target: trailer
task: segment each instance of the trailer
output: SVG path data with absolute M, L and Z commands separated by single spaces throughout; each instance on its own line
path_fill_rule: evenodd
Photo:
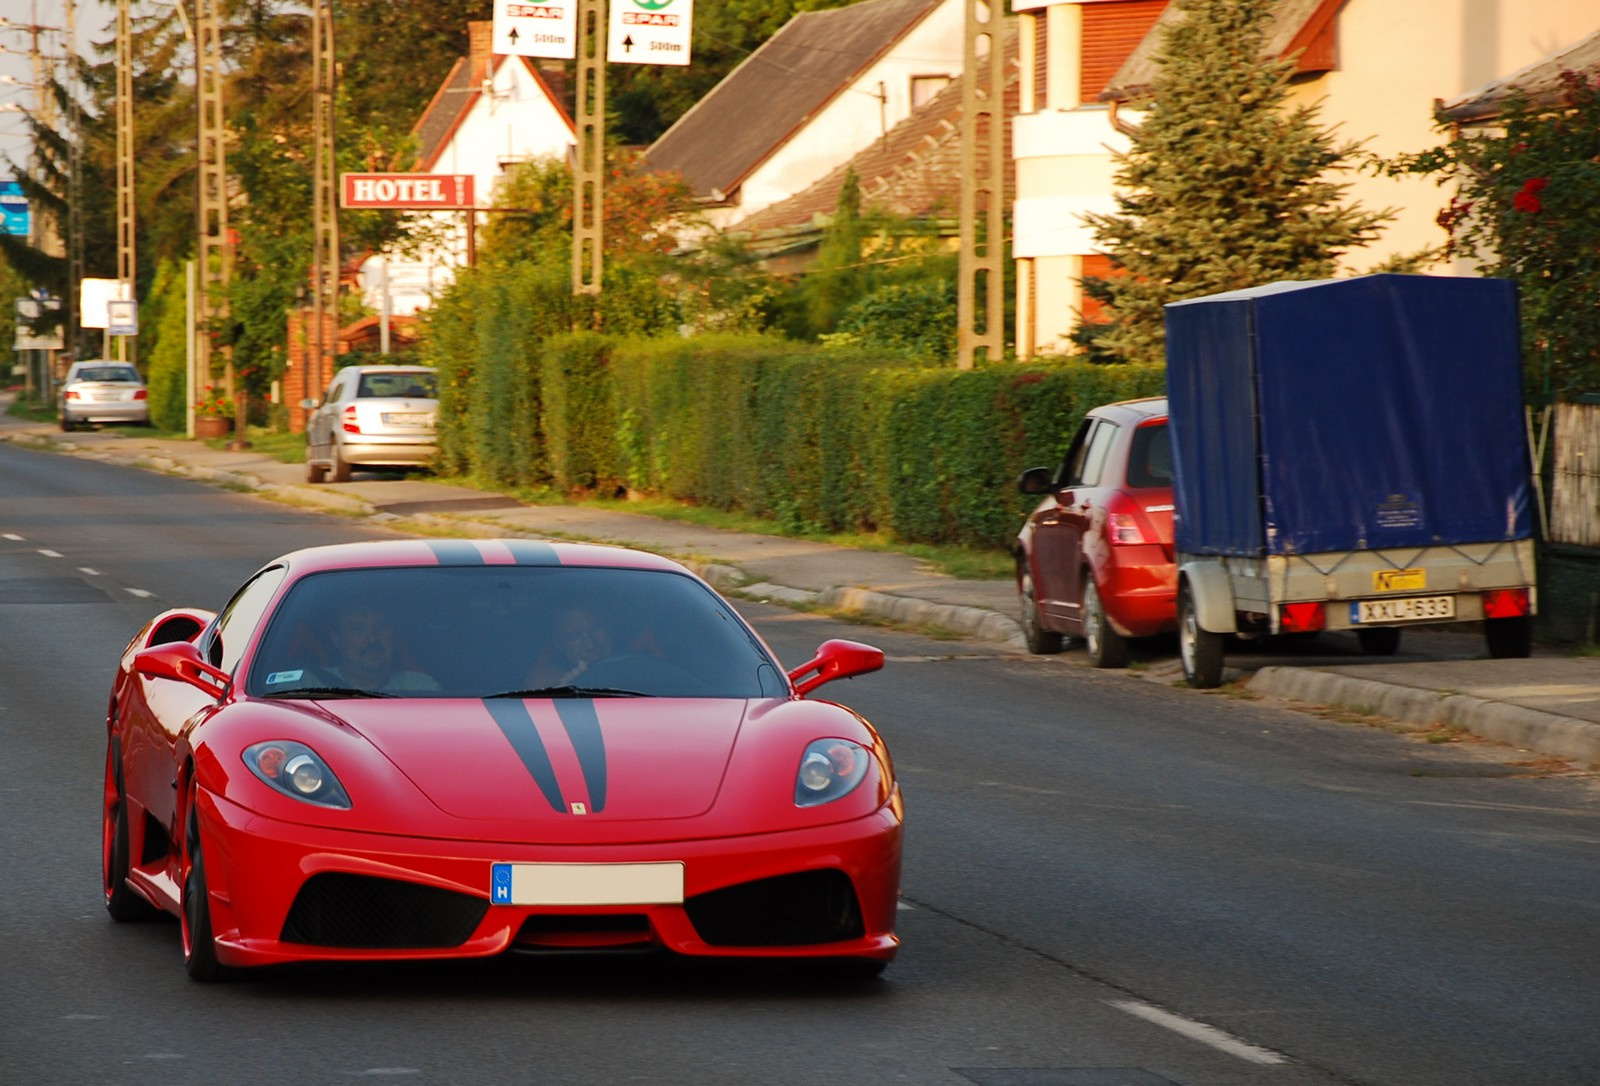
M 1166 307 L 1167 382 L 1173 457 L 1179 636 L 1184 675 L 1197 688 L 1220 683 L 1227 638 L 1353 630 L 1367 654 L 1394 654 L 1407 626 L 1481 621 L 1490 657 L 1528 656 L 1536 596 L 1530 466 L 1524 426 L 1517 305 L 1514 284 L 1497 279 L 1381 274 L 1341 279 L 1278 283 L 1173 303 Z

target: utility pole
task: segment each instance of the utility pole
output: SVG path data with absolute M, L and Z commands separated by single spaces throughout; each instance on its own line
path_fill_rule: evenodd
M 308 346 L 306 390 L 309 396 L 319 396 L 334 369 L 335 340 L 326 327 L 330 318 L 336 333 L 340 269 L 337 218 L 337 165 L 335 157 L 335 120 L 334 115 L 336 72 L 332 0 L 314 0 L 312 17 L 313 179 L 313 327 Z
M 135 209 L 132 38 L 130 0 L 118 0 L 117 23 L 117 84 L 116 107 L 118 280 L 123 299 L 135 299 L 136 293 Z M 120 334 L 117 338 L 117 358 L 124 361 L 128 359 L 128 336 Z
M 195 0 L 194 43 L 196 74 L 198 165 L 197 180 L 197 267 L 194 318 L 195 370 L 208 385 L 214 380 L 213 332 L 229 315 L 228 287 L 231 278 L 232 252 L 228 223 L 223 60 L 219 7 L 221 0 Z M 224 390 L 229 397 L 235 395 L 231 350 L 224 349 Z M 236 415 L 242 413 L 242 406 L 236 406 Z
M 972 369 L 978 348 L 985 349 L 988 361 L 998 361 L 1003 354 L 1004 156 L 1005 20 L 993 0 L 965 0 L 961 181 L 959 199 L 960 233 L 958 300 L 958 367 Z M 977 300 L 980 290 L 984 298 L 983 319 L 979 328 Z M 980 67 L 988 75 L 986 88 L 980 79 Z
M 67 243 L 68 273 L 64 293 L 64 325 L 65 347 L 74 362 L 82 357 L 79 347 L 80 329 L 78 306 L 79 289 L 86 270 L 85 243 L 83 224 L 83 114 L 79 93 L 76 23 L 76 0 L 66 0 L 65 11 L 66 46 L 64 52 L 68 106 L 68 132 L 69 146 L 67 209 Z
M 576 119 L 577 141 L 574 183 L 572 281 L 573 294 L 600 294 L 602 287 L 602 223 L 605 141 L 604 126 L 605 104 L 605 40 L 607 29 L 605 0 L 577 0 L 577 70 Z

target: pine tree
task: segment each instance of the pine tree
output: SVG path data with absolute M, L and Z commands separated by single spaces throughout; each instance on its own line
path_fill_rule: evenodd
M 1084 280 L 1085 293 L 1104 304 L 1110 323 L 1081 325 L 1074 338 L 1101 361 L 1162 362 L 1164 343 L 1164 303 L 1278 280 L 1328 278 L 1339 252 L 1369 243 L 1392 214 L 1339 203 L 1347 185 L 1329 179 L 1329 173 L 1350 166 L 1360 144 L 1335 145 L 1331 133 L 1319 125 L 1315 107 L 1287 106 L 1291 62 L 1262 56 L 1274 0 L 1174 0 L 1181 15 L 1163 34 L 1148 109 L 1127 153 L 1117 156 L 1118 214 L 1086 216 L 1118 274 Z

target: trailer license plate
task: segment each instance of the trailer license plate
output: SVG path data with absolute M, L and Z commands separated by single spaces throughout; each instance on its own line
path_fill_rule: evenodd
M 684 865 L 681 861 L 660 863 L 583 864 L 537 863 L 495 863 L 491 865 L 491 902 L 503 905 L 616 905 L 681 904 L 684 899 Z
M 1355 601 L 1351 603 L 1350 621 L 1354 624 L 1380 624 L 1449 619 L 1455 617 L 1455 597 L 1447 595 L 1442 596 L 1412 597 L 1393 599 Z
M 1372 573 L 1373 590 L 1379 592 L 1411 591 L 1424 590 L 1428 587 L 1425 568 L 1408 568 L 1376 571 Z

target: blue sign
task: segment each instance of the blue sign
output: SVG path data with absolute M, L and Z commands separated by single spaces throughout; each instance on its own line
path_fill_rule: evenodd
M 30 229 L 30 214 L 28 202 L 24 196 L 20 184 L 14 181 L 0 182 L 0 214 L 3 214 L 3 232 L 16 236 L 28 236 Z
M 491 881 L 491 899 L 494 904 L 503 904 L 508 905 L 512 903 L 512 865 L 508 863 L 493 863 L 491 867 L 492 876 Z

